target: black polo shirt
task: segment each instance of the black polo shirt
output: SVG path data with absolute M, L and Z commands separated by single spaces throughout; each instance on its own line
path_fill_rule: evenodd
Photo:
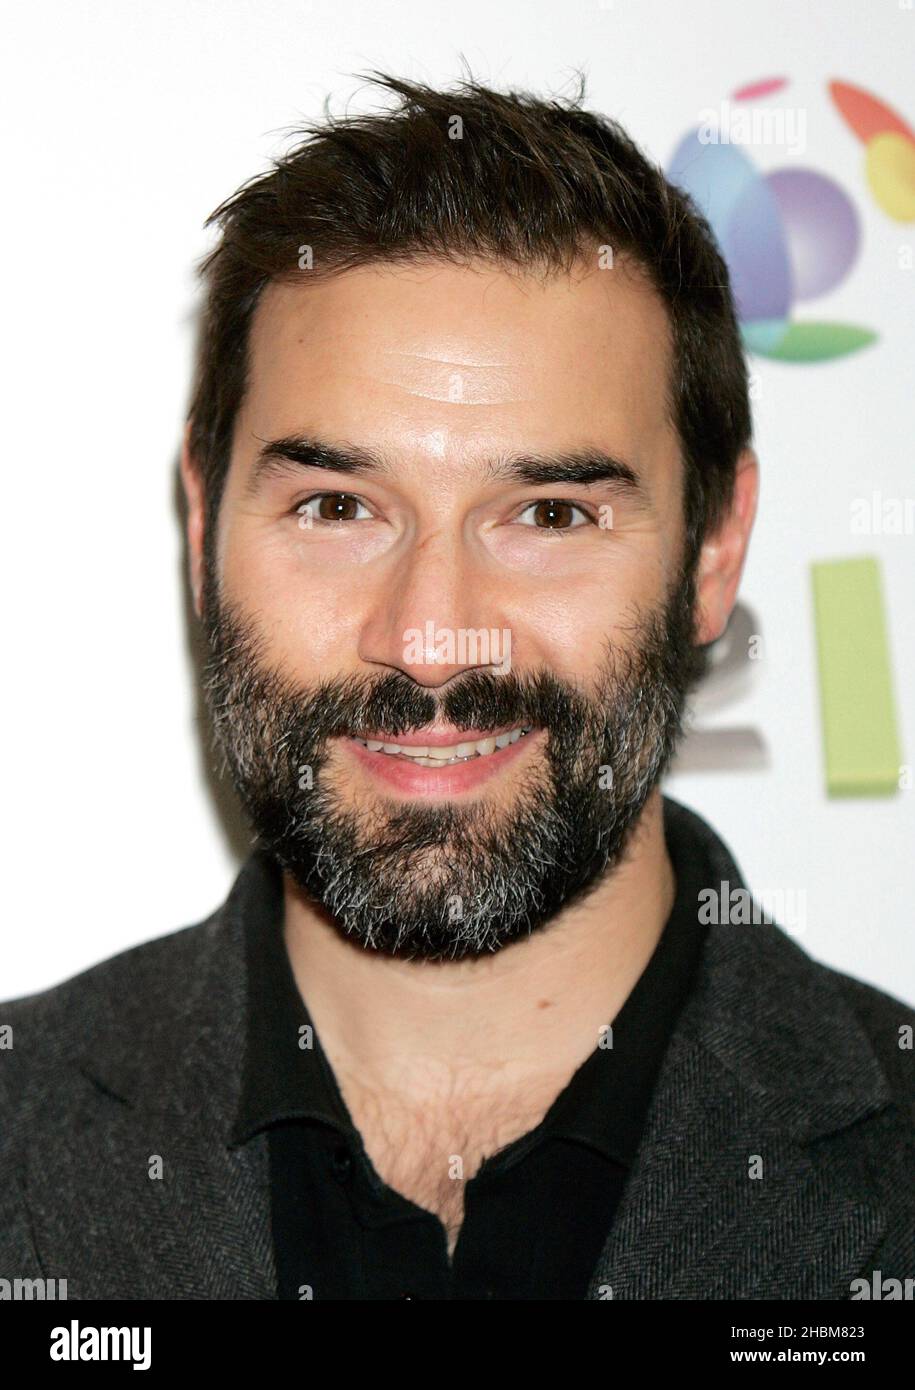
M 584 1299 L 636 1153 L 654 1083 L 675 1019 L 687 996 L 706 933 L 698 920 L 698 893 L 705 884 L 702 861 L 665 816 L 665 834 L 678 885 L 674 906 L 657 948 L 612 1025 L 612 1046 L 596 1046 L 535 1128 L 488 1157 L 465 1183 L 463 1221 L 452 1261 L 448 1256 L 445 1228 L 438 1217 L 386 1185 L 375 1170 L 353 1122 L 294 979 L 284 942 L 282 873 L 275 861 L 260 847 L 266 889 L 245 923 L 249 986 L 248 1037 L 243 1091 L 234 1133 L 237 1142 L 268 1129 L 272 1223 L 280 1299 Z

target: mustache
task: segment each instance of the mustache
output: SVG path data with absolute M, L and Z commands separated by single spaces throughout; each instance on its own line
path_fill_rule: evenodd
M 231 707 L 245 706 L 271 712 L 271 722 L 287 734 L 308 732 L 309 741 L 317 745 L 332 737 L 368 731 L 394 739 L 441 721 L 459 730 L 484 729 L 521 724 L 550 729 L 561 739 L 583 729 L 594 716 L 593 706 L 576 683 L 560 679 L 545 667 L 529 673 L 472 670 L 457 674 L 444 688 L 434 691 L 417 683 L 406 672 L 395 670 L 375 678 L 363 674 L 326 678 L 307 688 L 294 683 L 266 660 L 263 641 L 250 619 L 228 606 L 211 611 L 208 627 L 208 655 L 203 679 L 217 723 L 231 716 Z
M 523 676 L 515 672 L 499 676 L 473 670 L 455 677 L 446 690 L 435 693 L 417 684 L 403 672 L 392 672 L 375 680 L 353 678 L 323 683 L 313 697 L 316 731 L 325 737 L 367 730 L 392 737 L 421 730 L 434 722 L 446 723 L 457 730 L 486 729 L 519 724 L 550 728 L 582 723 L 587 715 L 584 699 L 547 670 Z

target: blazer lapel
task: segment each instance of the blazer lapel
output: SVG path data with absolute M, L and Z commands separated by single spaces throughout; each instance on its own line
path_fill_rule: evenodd
M 232 1153 L 205 1126 L 161 1112 L 135 1111 L 109 1099 L 107 1114 L 84 1112 L 85 1124 L 73 1136 L 70 1149 L 56 1153 L 51 1163 L 29 1174 L 26 1196 L 34 1241 L 43 1275 L 67 1280 L 69 1299 L 267 1299 L 277 1297 L 269 1236 L 266 1154 L 263 1134 Z M 158 1158 L 162 1164 L 162 1178 L 148 1176 Z
M 75 1067 L 67 1114 L 59 1116 L 59 1132 L 68 1134 L 69 1144 L 48 1146 L 30 1158 L 23 1187 L 34 1243 L 44 1276 L 68 1279 L 69 1298 L 264 1299 L 276 1298 L 266 1135 L 233 1147 L 230 1137 L 241 1087 L 247 1010 L 243 920 L 245 895 L 258 891 L 258 865 L 249 858 L 223 907 L 202 925 L 146 945 L 143 966 L 124 958 L 129 978 L 105 976 L 89 1028 L 94 1044 Z M 136 1008 L 123 1003 L 136 984 Z
M 836 988 L 776 926 L 712 926 L 700 974 L 665 1056 L 637 1158 L 587 1296 L 591 1299 L 843 1299 L 885 1230 L 886 1214 L 861 1191 L 852 1156 L 845 1153 L 847 1128 L 891 1102 L 890 1089 L 868 1040 Z M 729 881 L 734 884 L 738 871 L 730 865 Z

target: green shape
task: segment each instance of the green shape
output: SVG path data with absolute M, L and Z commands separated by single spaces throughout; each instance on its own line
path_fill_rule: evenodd
M 874 556 L 812 563 L 812 574 L 827 792 L 830 797 L 891 795 L 898 791 L 902 759 L 893 692 L 891 665 L 879 566 Z
M 760 355 L 776 360 L 799 362 L 826 361 L 847 355 L 873 343 L 878 338 L 875 332 L 856 325 L 825 322 L 797 322 L 789 325 L 776 345 L 766 346 L 763 334 L 744 334 L 749 346 Z

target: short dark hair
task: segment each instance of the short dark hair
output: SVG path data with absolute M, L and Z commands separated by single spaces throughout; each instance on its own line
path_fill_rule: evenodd
M 266 173 L 250 180 L 211 214 L 205 225 L 221 227 L 220 241 L 199 265 L 204 291 L 189 417 L 191 450 L 204 482 L 209 542 L 228 467 L 236 419 L 246 388 L 248 335 L 255 307 L 266 284 L 326 277 L 359 266 L 429 257 L 457 262 L 482 258 L 505 267 L 534 271 L 567 270 L 601 245 L 639 266 L 668 309 L 673 362 L 668 408 L 681 442 L 685 475 L 686 564 L 693 565 L 705 534 L 722 519 L 732 499 L 737 458 L 752 434 L 747 371 L 727 270 L 707 221 L 687 194 L 668 182 L 615 121 L 582 109 L 585 80 L 574 97 L 548 100 L 520 92 L 501 93 L 468 79 L 443 92 L 375 70 L 364 77 L 400 95 L 400 105 L 374 114 L 332 117 L 296 130 L 299 142 Z M 300 247 L 313 247 L 313 264 L 305 276 L 299 266 Z

